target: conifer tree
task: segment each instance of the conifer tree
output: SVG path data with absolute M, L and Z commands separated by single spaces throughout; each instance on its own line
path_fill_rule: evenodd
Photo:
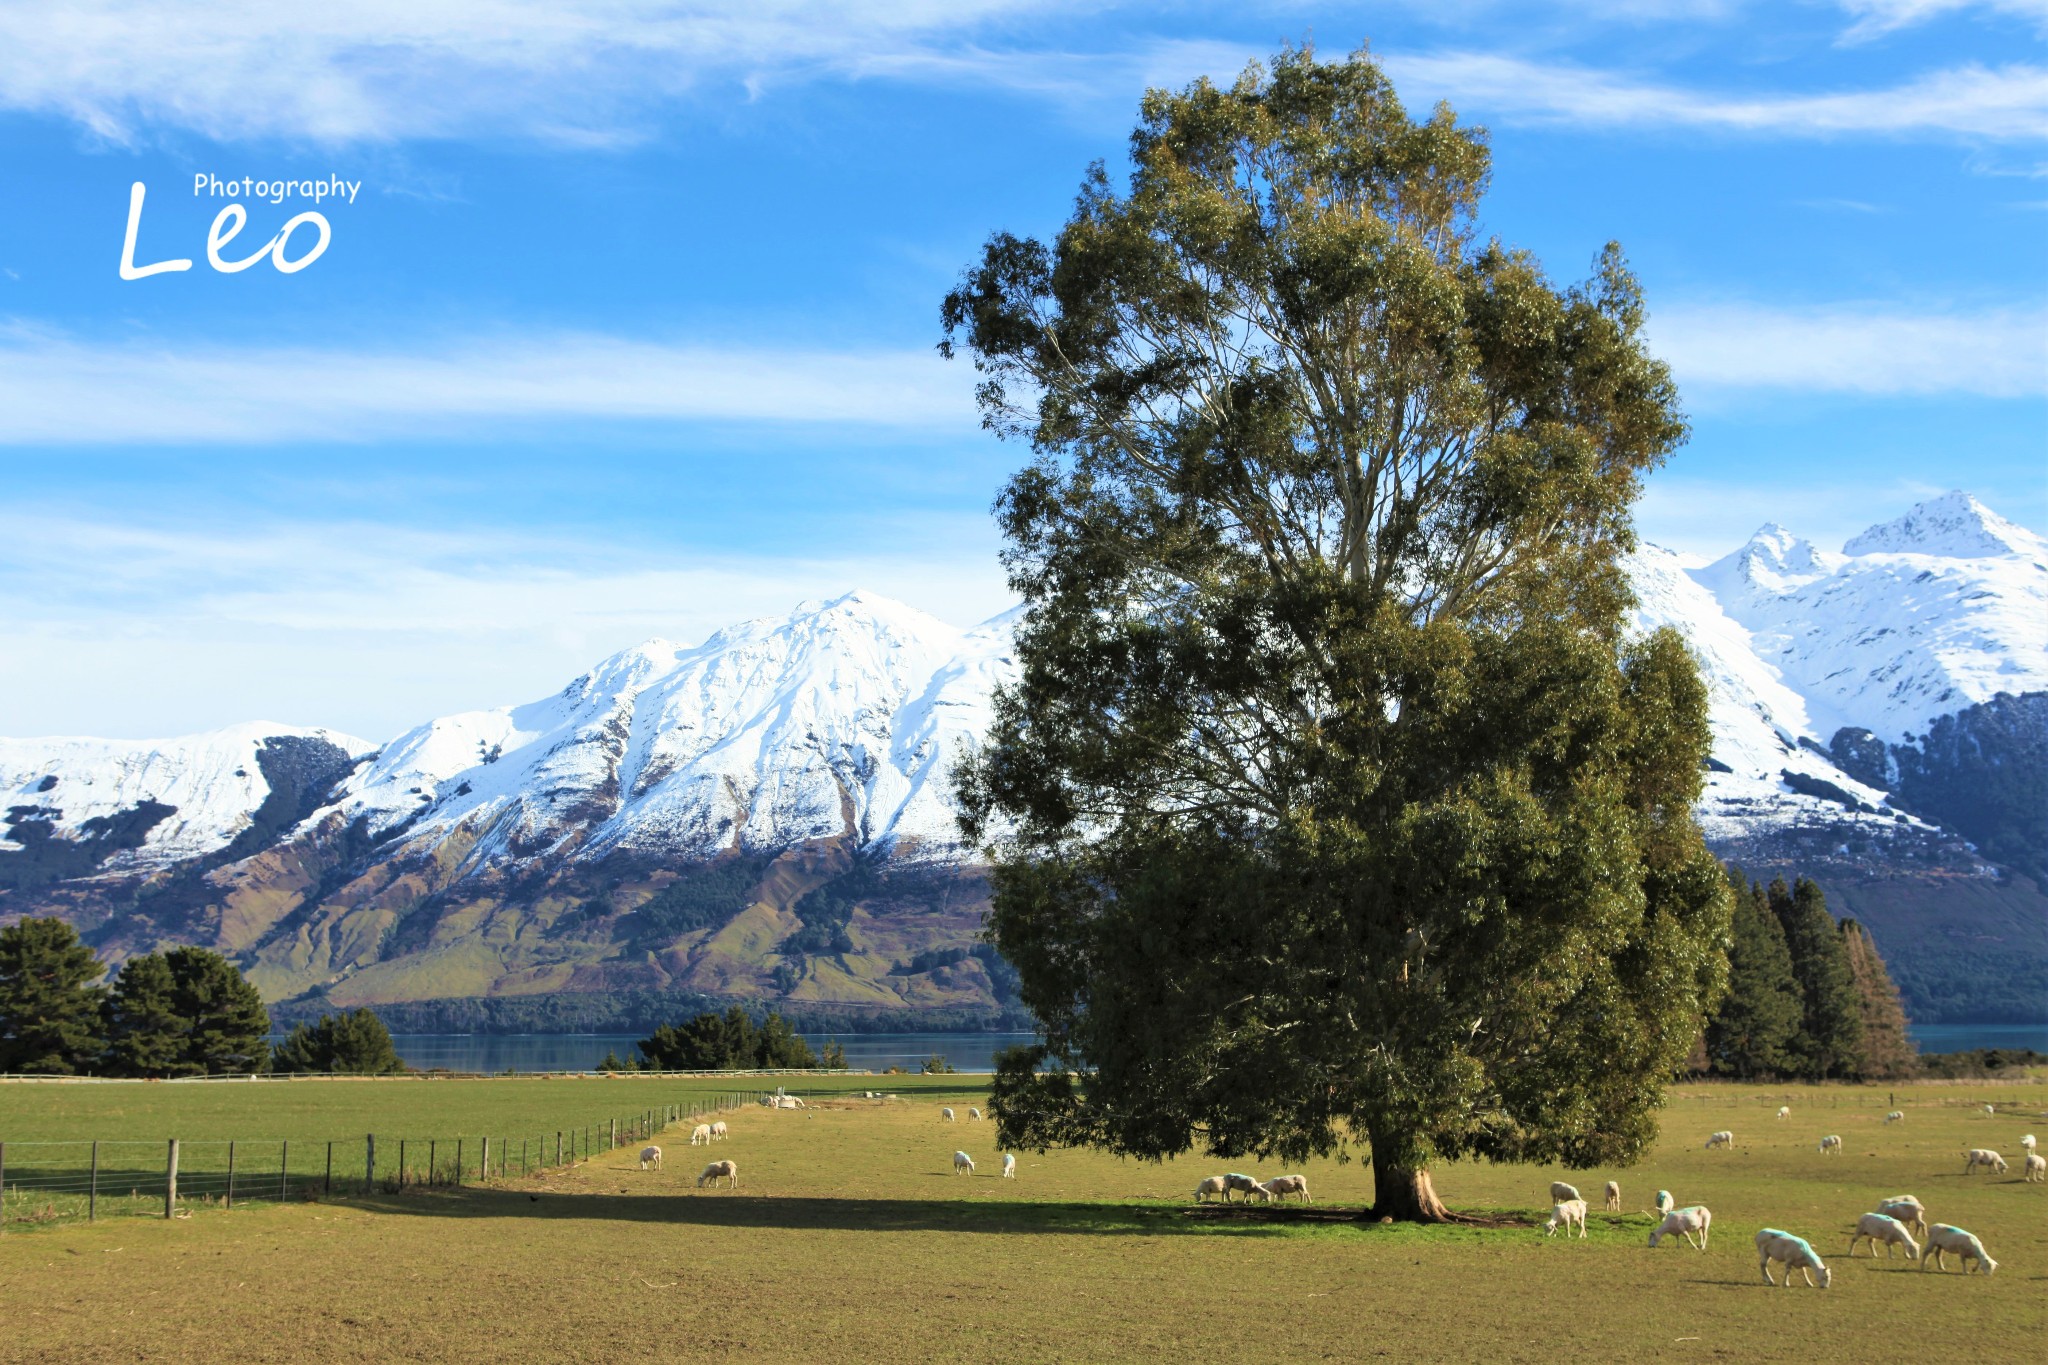
M 330 1074 L 397 1074 L 406 1071 L 387 1028 L 371 1009 L 361 1008 L 321 1017 L 315 1024 L 299 1024 L 273 1051 L 271 1066 L 276 1071 Z
M 176 984 L 164 956 L 153 953 L 131 958 L 123 965 L 106 1000 L 107 1068 L 114 1074 L 133 1077 L 158 1077 L 185 1073 L 189 1069 L 180 1066 L 190 1029 L 189 1021 L 177 1014 L 174 1003 Z
M 1734 896 L 1728 992 L 1705 1033 L 1709 1069 L 1718 1074 L 1746 1078 L 1782 1076 L 1798 1069 L 1801 1059 L 1797 1045 L 1803 1022 L 1803 1005 L 1783 930 L 1761 885 L 1747 881 L 1739 868 L 1729 869 Z
M 1774 879 L 1767 894 L 1770 906 L 1783 928 L 1802 1002 L 1801 1032 L 1797 1045 L 1801 1058 L 1800 1073 L 1812 1080 L 1853 1075 L 1862 1053 L 1862 1006 L 1851 974 L 1846 949 L 1818 884 L 1800 876 L 1788 893 L 1782 879 Z
M 1908 1023 L 1900 995 L 1872 938 L 1855 919 L 1844 919 L 1838 927 L 1861 1008 L 1861 1050 L 1856 1073 L 1865 1079 L 1896 1079 L 1911 1076 L 1918 1071 L 1918 1052 L 1908 1032 Z
M 94 1070 L 104 1048 L 101 1018 L 102 987 L 96 984 L 105 969 L 69 924 L 55 917 L 23 919 L 0 930 L 0 1073 L 80 1074 Z

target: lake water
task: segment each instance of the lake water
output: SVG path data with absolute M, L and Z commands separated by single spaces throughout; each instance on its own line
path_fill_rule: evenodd
M 413 1068 L 492 1073 L 507 1071 L 577 1071 L 594 1069 L 608 1051 L 630 1059 L 641 1034 L 495 1035 L 441 1035 L 405 1034 L 393 1036 L 400 1056 Z M 932 1033 L 849 1035 L 803 1034 L 815 1050 L 831 1039 L 844 1047 L 850 1068 L 880 1071 L 892 1065 L 913 1071 L 932 1054 L 944 1055 L 959 1072 L 991 1072 L 995 1052 L 1033 1039 L 1026 1033 Z M 1910 1030 L 1917 1045 L 1925 1052 L 1949 1052 L 1988 1048 L 2031 1048 L 2048 1054 L 2048 1025 L 1915 1025 Z
M 500 1035 L 393 1035 L 397 1051 L 407 1064 L 418 1069 L 442 1068 L 460 1072 L 547 1071 L 593 1070 L 609 1051 L 624 1059 L 636 1056 L 636 1044 L 645 1034 Z M 992 1072 L 994 1053 L 1035 1038 L 1029 1033 L 925 1033 L 842 1035 L 808 1033 L 800 1035 L 817 1051 L 828 1041 L 837 1041 L 845 1051 L 849 1068 L 881 1071 L 892 1065 L 914 1071 L 933 1054 L 943 1055 L 958 1072 Z

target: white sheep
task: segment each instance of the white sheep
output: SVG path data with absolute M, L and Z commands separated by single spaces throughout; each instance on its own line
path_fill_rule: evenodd
M 2029 1152 L 2024 1159 L 2023 1167 L 2025 1180 L 2030 1183 L 2041 1183 L 2048 1180 L 2048 1159 L 2037 1153 Z
M 1874 1258 L 1876 1245 L 1882 1242 L 1887 1246 L 1886 1259 L 1891 1259 L 1894 1246 L 1902 1246 L 1906 1249 L 1909 1260 L 1918 1258 L 1921 1251 L 1903 1224 L 1891 1216 L 1879 1213 L 1867 1213 L 1860 1216 L 1846 1254 L 1853 1258 L 1858 1243 L 1865 1239 L 1870 1240 Z
M 1789 1106 L 1781 1106 L 1777 1111 L 1775 1115 L 1775 1119 L 1782 1120 L 1787 1119 L 1791 1112 Z
M 1254 1178 L 1240 1173 L 1231 1172 L 1224 1177 L 1227 1186 L 1226 1203 L 1229 1198 L 1228 1192 L 1242 1193 L 1248 1199 L 1256 1195 L 1262 1197 L 1266 1194 L 1264 1186 Z
M 1819 1150 L 1822 1155 L 1833 1154 L 1840 1155 L 1842 1150 L 1842 1139 L 1837 1135 L 1828 1135 L 1819 1140 Z
M 1999 1174 L 2005 1174 L 2009 1166 L 1998 1152 L 1987 1149 L 1972 1149 L 1966 1153 L 1966 1166 L 1964 1174 L 1969 1175 L 1980 1165 L 1993 1169 Z
M 1963 1262 L 1963 1273 L 1968 1274 L 1973 1269 L 1968 1263 L 1975 1259 L 1978 1269 L 1987 1276 L 1995 1272 L 1998 1264 L 1988 1256 L 1980 1240 L 1972 1234 L 1958 1227 L 1937 1223 L 1928 1230 L 1927 1247 L 1921 1258 L 1921 1269 L 1925 1269 L 1929 1259 L 1933 1260 L 1937 1269 L 1946 1270 L 1944 1252 L 1955 1252 Z
M 977 1107 L 969 1107 L 968 1112 L 969 1121 L 981 1121 L 983 1117 L 981 1110 Z
M 1671 1212 L 1675 1204 L 1674 1198 L 1668 1190 L 1659 1189 L 1656 1194 L 1654 1202 L 1657 1213 L 1661 1216 Z
M 731 1188 L 737 1188 L 737 1170 L 736 1163 L 728 1159 L 709 1163 L 700 1174 L 696 1183 L 700 1189 L 708 1182 L 714 1182 L 722 1178 L 728 1180 Z
M 1907 1195 L 1891 1197 L 1880 1202 L 1877 1212 L 1896 1220 L 1906 1227 L 1918 1230 L 1922 1237 L 1926 1236 L 1928 1227 L 1924 1207 L 1916 1197 Z
M 1995 1105 L 1992 1103 L 1987 1103 L 1983 1105 L 1984 1112 L 1988 1115 L 1995 1115 Z
M 1014 1154 L 1005 1153 L 1002 1160 L 1001 1177 L 1007 1179 L 1015 1179 L 1016 1159 Z
M 1709 1150 L 1719 1147 L 1732 1147 L 1733 1141 L 1733 1133 L 1729 1130 L 1723 1130 L 1712 1133 L 1704 1147 Z
M 639 1163 L 640 1169 L 645 1170 L 651 1166 L 657 1170 L 661 1168 L 662 1160 L 662 1149 L 656 1145 L 648 1145 L 642 1149 L 639 1155 Z
M 1288 1194 L 1298 1194 L 1303 1202 L 1311 1202 L 1305 1175 L 1280 1175 L 1264 1183 L 1263 1189 L 1269 1199 L 1277 1199 Z
M 1559 1181 L 1550 1183 L 1550 1194 L 1553 1202 L 1564 1202 L 1582 1198 L 1579 1191 L 1569 1183 Z
M 1903 1112 L 1898 1110 L 1893 1110 L 1886 1115 L 1883 1121 L 1887 1125 L 1895 1122 L 1902 1121 L 1904 1117 Z
M 951 1122 L 956 1121 L 955 1111 L 950 1107 L 942 1107 L 942 1117 L 944 1121 Z
M 1702 1251 L 1706 1250 L 1710 1231 L 1711 1213 L 1705 1206 L 1689 1206 L 1685 1208 L 1668 1211 L 1659 1226 L 1649 1234 L 1649 1245 L 1654 1248 L 1659 1245 L 1662 1238 L 1675 1233 L 1683 1235 L 1688 1244 Z
M 2030 1133 L 2023 1136 L 2020 1140 L 2020 1147 L 2029 1154 L 2036 1152 L 2037 1142 L 2035 1136 Z
M 1583 1199 L 1575 1198 L 1554 1203 L 1549 1219 L 1544 1224 L 1546 1236 L 1554 1236 L 1560 1226 L 1564 1227 L 1569 1238 L 1571 1227 L 1576 1226 L 1581 1239 L 1586 1237 L 1587 1206 Z
M 709 1144 L 712 1139 L 712 1130 L 708 1124 L 698 1124 L 693 1128 L 689 1140 L 691 1146 Z
M 807 1108 L 806 1102 L 795 1096 L 785 1095 L 778 1098 L 776 1104 L 778 1108 L 788 1110 L 802 1109 Z
M 724 1120 L 715 1121 L 710 1125 L 711 1135 L 711 1140 L 715 1141 L 728 1139 L 729 1135 L 728 1125 Z
M 1605 1183 L 1605 1211 L 1618 1212 L 1621 1206 L 1621 1190 L 1618 1182 L 1611 1180 Z
M 956 1151 L 953 1155 L 953 1167 L 955 1175 L 966 1174 L 971 1175 L 975 1168 L 974 1164 L 970 1156 L 963 1151 Z
M 1194 1190 L 1194 1198 L 1197 1203 L 1204 1202 L 1206 1196 L 1222 1197 L 1228 1203 L 1228 1182 L 1224 1176 L 1211 1176 L 1202 1180 Z
M 1785 1266 L 1784 1287 L 1791 1287 L 1793 1272 L 1797 1269 L 1810 1287 L 1827 1289 L 1831 1282 L 1831 1272 L 1806 1240 L 1776 1229 L 1764 1228 L 1756 1234 L 1755 1242 L 1759 1253 L 1761 1271 L 1768 1284 L 1777 1284 L 1770 1274 L 1769 1264 L 1776 1260 Z M 1816 1272 L 1820 1278 L 1816 1286 L 1813 1276 Z

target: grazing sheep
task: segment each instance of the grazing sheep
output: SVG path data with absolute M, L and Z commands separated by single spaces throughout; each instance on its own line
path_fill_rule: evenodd
M 1732 1147 L 1733 1141 L 1733 1133 L 1729 1130 L 1723 1130 L 1712 1133 L 1704 1147 L 1709 1150 L 1719 1147 Z
M 1224 1177 L 1227 1186 L 1226 1203 L 1230 1192 L 1242 1193 L 1248 1199 L 1255 1195 L 1263 1197 L 1265 1193 L 1264 1186 L 1253 1177 L 1233 1172 Z
M 648 1169 L 650 1165 L 655 1169 L 660 1169 L 662 1164 L 662 1149 L 656 1145 L 650 1145 L 643 1148 L 639 1154 L 639 1165 L 642 1170 Z
M 983 1116 L 982 1113 L 978 1107 L 969 1107 L 968 1112 L 969 1121 L 981 1121 Z
M 1983 1106 L 1984 1112 L 1988 1115 L 1994 1115 L 1996 1111 L 1994 1103 L 1987 1103 Z
M 1550 1194 L 1553 1202 L 1563 1202 L 1582 1198 L 1580 1192 L 1570 1184 L 1561 1181 L 1550 1184 Z
M 1811 1287 L 1829 1288 L 1832 1274 L 1806 1240 L 1776 1229 L 1765 1228 L 1756 1233 L 1755 1241 L 1760 1257 L 1760 1269 L 1768 1284 L 1778 1284 L 1770 1275 L 1769 1264 L 1775 1260 L 1785 1265 L 1784 1287 L 1791 1287 L 1793 1273 L 1796 1269 Z M 1813 1276 L 1816 1272 L 1820 1278 L 1816 1286 Z
M 1777 1111 L 1775 1115 L 1775 1119 L 1782 1120 L 1787 1119 L 1791 1112 L 1789 1106 L 1781 1106 Z
M 1619 1212 L 1621 1205 L 1621 1191 L 1618 1182 L 1610 1180 L 1605 1184 L 1605 1211 Z
M 1893 1110 L 1888 1113 L 1883 1120 L 1885 1124 L 1889 1124 L 1903 1120 L 1903 1112 L 1898 1110 Z
M 1278 1176 L 1266 1182 L 1263 1187 L 1268 1198 L 1277 1199 L 1288 1194 L 1298 1194 L 1304 1203 L 1311 1202 L 1305 1175 L 1295 1174 Z
M 721 1120 L 713 1122 L 710 1126 L 711 1132 L 711 1140 L 715 1141 L 727 1139 L 729 1135 L 727 1123 Z
M 1002 1178 L 1015 1179 L 1016 1161 L 1014 1154 L 1004 1153 L 1002 1161 L 1001 1174 Z
M 2034 1152 L 2029 1152 L 2024 1159 L 2023 1167 L 2025 1180 L 2030 1183 L 2041 1183 L 2048 1180 L 2048 1159 Z
M 1668 1212 L 1661 1223 L 1649 1234 L 1649 1245 L 1654 1248 L 1659 1245 L 1663 1237 L 1675 1233 L 1683 1235 L 1688 1244 L 1702 1251 L 1706 1251 L 1711 1223 L 1711 1212 L 1705 1206 L 1689 1206 Z M 1698 1239 L 1694 1240 L 1694 1233 L 1698 1233 Z
M 712 1130 L 708 1124 L 698 1124 L 693 1128 L 689 1140 L 690 1145 L 701 1145 L 710 1143 L 712 1139 Z
M 1870 1240 L 1874 1258 L 1876 1245 L 1881 1242 L 1887 1245 L 1886 1260 L 1891 1259 L 1894 1246 L 1904 1246 L 1910 1259 L 1918 1259 L 1920 1250 L 1904 1225 L 1891 1216 L 1878 1213 L 1867 1213 L 1860 1216 L 1846 1254 L 1853 1258 L 1858 1243 L 1866 1238 Z
M 1204 1202 L 1205 1196 L 1223 1197 L 1228 1203 L 1228 1182 L 1224 1176 L 1212 1176 L 1202 1180 L 1194 1191 L 1194 1198 L 1197 1203 Z
M 956 1150 L 953 1156 L 953 1169 L 955 1175 L 966 1174 L 970 1175 L 974 1172 L 975 1166 L 970 1156 L 966 1152 Z
M 1923 1205 L 1915 1197 L 1908 1195 L 1891 1197 L 1880 1202 L 1877 1212 L 1898 1221 L 1907 1228 L 1917 1229 L 1922 1237 L 1926 1236 L 1928 1228 Z
M 2036 1151 L 2037 1143 L 2034 1134 L 2026 1134 L 2020 1140 L 2020 1145 L 2025 1152 L 2031 1154 Z
M 1675 1204 L 1673 1197 L 1668 1190 L 1659 1189 L 1656 1193 L 1654 1201 L 1657 1213 L 1661 1216 L 1671 1212 Z
M 1987 1149 L 1971 1149 L 1966 1155 L 1966 1168 L 1964 1174 L 1969 1175 L 1980 1165 L 1993 1169 L 1999 1174 L 2005 1174 L 2009 1166 L 1998 1152 Z
M 956 1121 L 955 1111 L 950 1107 L 942 1107 L 942 1117 L 944 1121 L 951 1122 Z
M 737 1170 L 736 1163 L 728 1159 L 713 1162 L 707 1165 L 700 1174 L 697 1184 L 700 1189 L 708 1182 L 715 1182 L 721 1178 L 729 1180 L 731 1188 L 737 1188 Z
M 777 1107 L 781 1109 L 793 1110 L 807 1108 L 806 1103 L 796 1096 L 783 1095 L 777 1101 Z
M 1819 1150 L 1822 1155 L 1833 1153 L 1839 1155 L 1842 1150 L 1842 1139 L 1837 1135 L 1826 1135 L 1819 1141 Z
M 1571 1227 L 1576 1225 L 1581 1240 L 1587 1236 L 1585 1226 L 1587 1211 L 1586 1202 L 1578 1197 L 1555 1203 L 1549 1218 L 1544 1225 L 1546 1236 L 1554 1236 L 1560 1226 L 1565 1228 L 1569 1237 Z
M 1921 1258 L 1921 1267 L 1924 1271 L 1930 1258 L 1939 1270 L 1946 1270 L 1944 1252 L 1957 1253 L 1963 1263 L 1963 1273 L 1968 1274 L 1973 1269 L 1968 1263 L 1974 1259 L 1977 1263 L 1976 1268 L 1987 1276 L 1995 1272 L 1998 1263 L 1988 1257 L 1981 1242 L 1977 1237 L 1958 1227 L 1936 1223 L 1928 1230 L 1927 1247 Z

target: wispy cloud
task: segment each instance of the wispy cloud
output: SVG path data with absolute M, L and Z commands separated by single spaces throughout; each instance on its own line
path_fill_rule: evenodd
M 1855 17 L 1856 22 L 1842 35 L 1845 45 L 1865 42 L 1948 15 L 1978 10 L 2005 14 L 2031 20 L 2038 25 L 2048 26 L 2048 0 L 1837 0 L 1841 7 Z
M 584 333 L 438 340 L 401 349 L 357 350 L 82 342 L 17 326 L 0 329 L 0 444 L 251 442 L 282 440 L 355 440 L 395 434 L 482 433 L 537 419 L 748 421 L 762 423 L 839 423 L 880 427 L 973 429 L 972 370 L 924 350 L 839 352 L 660 343 Z
M 1968 394 L 1999 398 L 2048 395 L 2048 308 L 1914 312 L 1886 306 L 1789 308 L 1725 303 L 1666 307 L 1655 310 L 1648 328 L 1654 350 L 1669 361 L 1683 389 L 1765 389 L 1881 395 Z

